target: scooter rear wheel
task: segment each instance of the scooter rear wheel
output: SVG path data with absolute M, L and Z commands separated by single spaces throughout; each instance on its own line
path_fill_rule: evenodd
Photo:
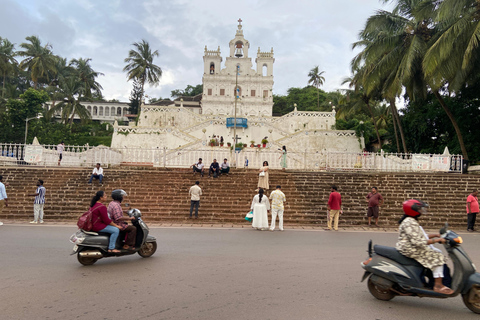
M 395 295 L 392 291 L 387 289 L 383 289 L 378 286 L 372 281 L 370 276 L 367 283 L 369 291 L 375 298 L 376 298 L 383 301 L 388 301 L 394 298 L 396 296 Z
M 77 258 L 78 262 L 82 264 L 82 265 L 89 266 L 87 265 L 92 265 L 99 259 L 88 257 L 83 257 L 79 254 L 77 254 Z
M 480 294 L 480 290 L 474 287 L 472 287 L 467 294 L 462 294 L 462 298 L 464 303 L 468 309 L 475 313 L 480 314 Z M 470 302 L 470 296 L 474 299 L 479 302 Z M 472 292 L 473 289 L 476 292 Z
M 157 243 L 155 242 L 147 242 L 143 244 L 138 252 L 138 253 L 141 257 L 146 258 L 152 256 L 156 251 L 157 247 Z

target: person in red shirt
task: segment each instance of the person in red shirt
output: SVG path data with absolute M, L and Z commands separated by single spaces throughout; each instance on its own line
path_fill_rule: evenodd
M 379 227 L 378 223 L 379 217 L 379 208 L 383 203 L 384 199 L 380 193 L 378 193 L 377 187 L 372 187 L 371 191 L 366 197 L 368 204 L 368 209 L 367 213 L 368 221 L 369 228 L 371 225 L 371 221 L 372 215 L 375 219 L 375 227 Z
M 115 249 L 116 241 L 119 235 L 120 227 L 112 221 L 109 217 L 107 211 L 107 207 L 103 203 L 107 201 L 107 196 L 105 192 L 100 190 L 96 194 L 92 199 L 90 207 L 92 211 L 92 220 L 93 222 L 92 231 L 96 232 L 100 232 L 109 233 L 110 235 L 108 248 L 108 252 L 115 253 L 119 253 L 122 251 Z
M 478 190 L 474 189 L 472 193 L 467 197 L 467 203 L 466 207 L 467 211 L 467 231 L 472 232 L 474 231 L 475 222 L 476 220 L 476 216 L 479 211 L 479 205 L 477 196 L 478 194 Z
M 332 230 L 332 221 L 334 221 L 334 224 L 333 229 L 338 232 L 338 227 L 339 215 L 342 213 L 341 208 L 342 202 L 340 193 L 337 192 L 337 186 L 333 185 L 332 184 L 331 190 L 331 194 L 330 194 L 327 206 L 327 224 L 328 228 L 324 230 Z

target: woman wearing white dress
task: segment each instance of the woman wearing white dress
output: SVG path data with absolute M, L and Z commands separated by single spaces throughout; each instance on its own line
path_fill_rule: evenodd
M 268 229 L 269 225 L 268 220 L 268 210 L 270 210 L 270 204 L 267 196 L 264 195 L 264 191 L 261 187 L 258 194 L 254 196 L 251 207 L 251 209 L 253 212 L 253 216 L 252 227 L 258 230 L 264 230 Z

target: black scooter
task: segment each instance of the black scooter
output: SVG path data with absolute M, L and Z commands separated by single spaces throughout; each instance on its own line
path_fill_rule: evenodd
M 146 258 L 152 256 L 155 252 L 157 248 L 156 238 L 150 235 L 149 234 L 149 229 L 145 223 L 141 218 L 141 212 L 137 209 L 129 209 L 128 216 L 136 218 L 131 222 L 137 229 L 135 245 L 136 250 L 124 250 L 122 249 L 120 253 L 112 253 L 108 252 L 109 234 L 105 233 L 88 232 L 81 229 L 71 236 L 70 241 L 75 244 L 71 255 L 77 254 L 78 261 L 83 265 L 92 265 L 99 259 L 106 257 L 122 256 L 137 253 L 142 257 Z M 119 236 L 116 243 L 116 248 L 122 248 L 124 244 L 124 237 Z
M 461 294 L 465 305 L 472 311 L 480 314 L 480 273 L 476 273 L 476 268 L 467 254 L 460 245 L 464 240 L 454 232 L 448 229 L 447 223 L 440 231 L 441 237 L 446 240 L 444 246 L 454 264 L 454 272 L 451 287 L 454 293 L 450 295 L 435 292 L 429 288 L 433 288 L 433 277 L 429 280 L 427 274 L 432 271 L 425 268 L 415 260 L 407 257 L 399 253 L 395 248 L 385 246 L 375 245 L 372 252 L 372 241 L 370 240 L 368 247 L 369 259 L 361 263 L 362 267 L 366 269 L 361 282 L 368 278 L 367 286 L 370 292 L 377 299 L 386 301 L 390 300 L 396 296 L 413 296 L 439 298 L 447 298 L 454 297 Z

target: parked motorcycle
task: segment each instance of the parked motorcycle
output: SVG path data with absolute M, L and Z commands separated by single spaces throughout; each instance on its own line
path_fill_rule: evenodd
M 433 288 L 433 279 L 427 279 L 427 275 L 429 271 L 416 261 L 401 254 L 395 248 L 379 245 L 375 245 L 372 252 L 372 241 L 370 240 L 368 247 L 369 259 L 361 263 L 365 271 L 361 282 L 368 278 L 367 286 L 370 292 L 377 299 L 386 301 L 390 300 L 396 296 L 416 296 L 421 297 L 444 298 L 454 297 L 461 294 L 465 305 L 472 311 L 480 314 L 480 273 L 476 272 L 476 268 L 467 254 L 460 245 L 464 240 L 453 231 L 448 230 L 448 223 L 440 231 L 441 237 L 446 240 L 444 246 L 454 264 L 454 272 L 452 278 L 452 288 L 454 293 L 449 295 L 438 293 L 429 288 Z
M 108 252 L 109 235 L 108 233 L 94 232 L 81 230 L 81 229 L 71 236 L 70 241 L 75 244 L 71 255 L 77 254 L 78 261 L 83 265 L 93 265 L 99 259 L 106 257 L 115 257 L 134 254 L 137 253 L 142 257 L 147 258 L 153 255 L 157 248 L 156 238 L 150 235 L 149 234 L 149 228 L 141 218 L 141 212 L 137 209 L 129 209 L 128 215 L 135 218 L 132 223 L 137 229 L 135 244 L 135 250 L 124 250 L 122 249 L 120 253 L 114 253 Z M 124 244 L 124 237 L 119 236 L 116 244 L 116 248 L 122 248 Z

